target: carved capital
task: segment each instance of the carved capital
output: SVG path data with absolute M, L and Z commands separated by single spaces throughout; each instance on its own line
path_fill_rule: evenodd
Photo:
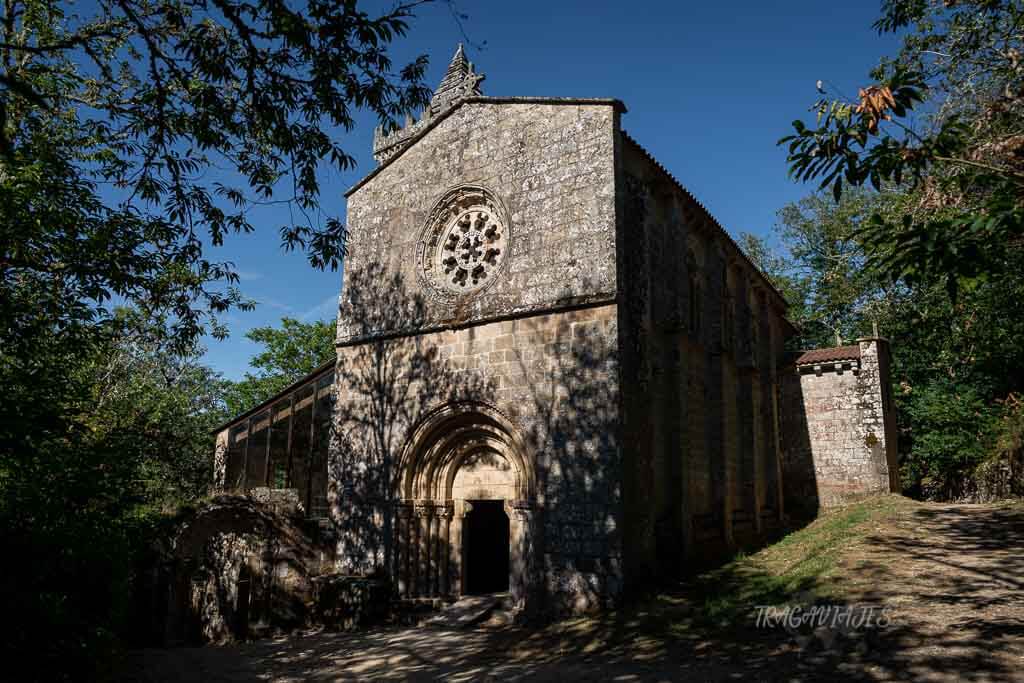
M 403 502 L 396 503 L 396 513 L 399 518 L 407 520 L 413 515 L 414 508 L 412 502 Z
M 515 501 L 507 501 L 504 506 L 507 515 L 512 519 L 522 522 L 528 522 L 532 518 L 534 510 L 532 505 L 527 501 L 517 500 Z

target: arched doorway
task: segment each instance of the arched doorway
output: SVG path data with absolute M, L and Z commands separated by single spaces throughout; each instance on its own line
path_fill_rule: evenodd
M 398 470 L 399 478 L 394 573 L 399 594 L 409 598 L 456 597 L 463 594 L 511 591 L 514 602 L 522 606 L 526 597 L 532 550 L 532 505 L 534 485 L 533 468 L 513 425 L 500 412 L 480 403 L 451 404 L 434 412 L 414 430 L 403 453 Z

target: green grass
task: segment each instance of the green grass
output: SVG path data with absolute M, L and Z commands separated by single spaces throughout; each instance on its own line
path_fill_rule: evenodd
M 837 511 L 822 515 L 810 524 L 753 553 L 737 553 L 728 563 L 690 578 L 673 589 L 636 601 L 625 609 L 598 617 L 582 617 L 559 622 L 556 628 L 567 643 L 587 638 L 605 646 L 642 633 L 645 638 L 701 641 L 714 637 L 714 630 L 750 626 L 757 606 L 813 602 L 821 597 L 843 602 L 842 583 L 829 581 L 843 556 L 855 551 L 856 546 L 889 519 L 919 504 L 894 494 L 870 498 Z
M 697 576 L 691 585 L 696 597 L 703 599 L 698 614 L 703 618 L 723 625 L 745 619 L 758 605 L 777 605 L 792 601 L 809 602 L 820 598 L 843 599 L 842 586 L 830 581 L 840 557 L 854 547 L 873 531 L 879 523 L 914 505 L 912 501 L 893 495 L 870 498 L 840 510 L 823 515 L 809 525 L 750 555 L 738 555 L 725 565 Z

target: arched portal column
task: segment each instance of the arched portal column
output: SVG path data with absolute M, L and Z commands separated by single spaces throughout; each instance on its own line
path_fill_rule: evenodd
M 510 590 L 514 607 L 524 607 L 531 590 L 534 578 L 534 554 L 532 545 L 535 534 L 534 529 L 535 521 L 534 509 L 525 501 L 506 501 L 505 510 L 510 522 Z
M 438 560 L 439 564 L 438 591 L 440 595 L 451 595 L 450 581 L 451 547 L 451 525 L 453 517 L 452 505 L 445 504 L 438 511 L 439 527 Z
M 414 507 L 410 502 L 400 501 L 396 506 L 396 564 L 394 575 L 395 584 L 400 597 L 407 598 L 412 597 L 414 591 L 411 582 L 414 574 L 411 570 L 410 537 L 414 537 L 412 528 Z
M 431 549 L 433 539 L 431 531 L 431 524 L 433 513 L 433 505 L 431 500 L 419 500 L 415 508 L 419 533 L 417 541 L 418 550 L 416 593 L 418 597 L 427 597 L 431 596 L 430 587 Z
M 470 509 L 470 504 L 464 500 L 454 500 L 453 505 L 453 512 L 450 531 L 451 542 L 449 549 L 450 564 L 448 581 L 449 595 L 456 596 L 464 594 L 466 590 L 464 578 L 466 565 L 464 537 L 464 520 Z
M 469 555 L 470 545 L 466 525 L 466 519 L 473 507 L 471 502 L 463 500 L 456 501 L 459 505 L 461 510 L 460 523 L 460 534 L 456 540 L 456 544 L 454 551 L 460 558 L 458 591 L 454 594 L 457 596 L 466 594 L 469 590 L 467 579 L 467 575 L 471 565 Z

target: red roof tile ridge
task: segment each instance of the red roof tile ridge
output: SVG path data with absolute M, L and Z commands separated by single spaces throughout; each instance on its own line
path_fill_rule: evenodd
M 843 346 L 806 350 L 793 362 L 797 365 L 802 365 L 834 361 L 851 360 L 859 360 L 861 356 L 859 345 L 845 345 Z

